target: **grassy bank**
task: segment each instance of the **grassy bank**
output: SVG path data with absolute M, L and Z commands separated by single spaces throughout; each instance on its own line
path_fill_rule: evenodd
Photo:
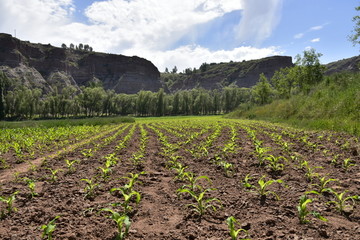
M 355 135 L 360 136 L 360 74 L 340 73 L 325 78 L 323 82 L 313 88 L 311 92 L 307 95 L 300 94 L 292 96 L 290 99 L 284 99 L 276 100 L 269 104 L 262 106 L 243 106 L 226 116 L 232 118 L 239 118 L 260 119 L 275 122 L 283 122 L 294 126 L 319 130 L 331 130 L 350 133 Z
M 41 120 L 19 121 L 1 121 L 0 124 L 0 129 L 3 128 L 12 128 L 33 127 L 50 127 L 67 126 L 90 125 L 102 125 L 119 123 L 128 122 L 135 122 L 135 119 L 131 117 L 97 117 L 95 118 L 70 119 L 63 119 L 45 120 Z

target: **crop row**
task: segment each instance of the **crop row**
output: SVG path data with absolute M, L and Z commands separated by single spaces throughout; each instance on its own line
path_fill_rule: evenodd
M 148 185 L 154 178 L 154 172 L 163 171 L 159 175 L 163 181 L 168 181 L 167 175 L 171 176 L 171 187 L 162 194 L 176 195 L 174 212 L 177 208 L 186 219 L 212 219 L 215 223 L 213 212 L 219 213 L 223 221 L 214 226 L 222 237 L 229 236 L 233 239 L 256 237 L 260 238 L 255 229 L 242 225 L 239 221 L 251 221 L 235 203 L 241 199 L 249 206 L 255 204 L 251 199 L 259 199 L 258 209 L 264 209 L 267 205 L 274 216 L 276 202 L 281 202 L 280 207 L 276 211 L 291 211 L 287 219 L 297 218 L 300 225 L 317 224 L 314 218 L 330 222 L 329 216 L 346 216 L 350 219 L 359 212 L 356 204 L 359 199 L 356 186 L 347 184 L 352 175 L 358 171 L 357 155 L 353 155 L 352 146 L 358 143 L 357 138 L 347 138 L 331 133 L 315 133 L 250 121 L 216 120 L 171 121 L 126 124 L 99 129 L 88 130 L 87 140 L 78 145 L 74 144 L 60 153 L 47 157 L 39 167 L 18 175 L 14 181 L 6 180 L 0 188 L 1 214 L 0 227 L 9 224 L 19 224 L 17 215 L 23 216 L 31 228 L 41 227 L 42 236 L 51 239 L 52 234 L 61 234 L 60 228 L 76 231 L 71 226 L 75 217 L 95 224 L 101 222 L 104 217 L 108 217 L 116 226 L 117 239 L 131 238 L 131 229 L 142 216 L 142 201 L 148 201 Z M 61 210 L 51 211 L 52 216 L 36 216 L 29 209 L 53 204 L 57 202 L 74 202 L 73 206 L 61 205 Z M 65 147 L 70 145 L 65 137 L 60 141 L 66 141 Z M 40 144 L 35 134 L 34 142 Z M 86 234 L 95 234 L 96 226 L 93 231 Z M 67 138 L 77 135 L 74 133 Z M 110 229 L 112 224 L 105 228 Z

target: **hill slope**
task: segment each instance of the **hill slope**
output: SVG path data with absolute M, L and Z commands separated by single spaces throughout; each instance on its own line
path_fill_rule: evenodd
M 309 127 L 316 129 L 327 129 L 339 131 L 343 131 L 360 136 L 360 73 L 343 72 L 334 74 L 330 76 L 326 76 L 323 82 L 313 88 L 309 95 L 303 94 L 294 95 L 289 99 L 280 99 L 266 105 L 249 108 L 242 107 L 227 116 L 236 118 L 240 117 L 261 119 L 279 122 L 284 122 L 299 126 Z
M 72 85 L 78 88 L 91 82 L 101 82 L 105 89 L 113 89 L 118 93 L 135 93 L 142 89 L 145 90 L 155 91 L 159 90 L 162 86 L 159 80 L 160 74 L 157 68 L 148 60 L 134 56 L 130 57 L 119 55 L 85 51 L 73 50 L 54 47 L 50 45 L 36 44 L 19 40 L 7 34 L 0 34 L 0 69 L 12 80 L 14 85 L 24 85 L 30 88 L 38 88 L 42 89 L 44 93 L 53 91 L 55 86 L 62 88 L 65 86 Z
M 264 73 L 267 77 L 271 77 L 275 71 L 283 67 L 292 66 L 292 57 L 278 56 L 249 61 L 214 64 L 206 64 L 205 69 L 194 71 L 190 74 L 170 74 L 171 82 L 169 81 L 169 74 L 162 74 L 161 79 L 158 69 L 149 61 L 142 58 L 119 55 L 60 48 L 49 45 L 31 43 L 26 41 L 22 41 L 7 34 L 0 34 L 0 68 L 12 82 L 13 86 L 25 86 L 29 88 L 40 88 L 45 93 L 54 91 L 55 87 L 59 89 L 71 85 L 79 89 L 80 86 L 87 85 L 91 82 L 99 82 L 107 89 L 113 89 L 118 93 L 125 93 L 129 94 L 136 93 L 141 90 L 158 91 L 161 87 L 172 92 L 181 89 L 189 89 L 200 87 L 207 89 L 215 89 L 234 84 L 240 87 L 250 87 L 256 84 L 260 73 Z M 163 80 L 168 81 L 165 86 Z
M 231 85 L 234 85 L 240 87 L 251 87 L 255 85 L 259 79 L 259 74 L 264 73 L 266 77 L 271 78 L 276 70 L 281 68 L 293 66 L 292 58 L 287 56 L 275 56 L 254 60 L 238 62 L 221 63 L 217 64 L 213 63 L 209 64 L 203 64 L 200 69 L 186 73 L 177 74 L 165 73 L 161 74 L 162 81 L 165 82 L 171 92 L 199 87 L 210 90 L 213 89 L 217 89 Z

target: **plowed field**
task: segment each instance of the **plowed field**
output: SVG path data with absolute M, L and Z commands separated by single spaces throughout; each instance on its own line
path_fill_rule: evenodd
M 21 152 L 9 139 L 6 143 L 9 147 L 1 153 L 0 194 L 4 200 L 0 204 L 0 239 L 9 240 L 42 239 L 42 227 L 58 216 L 54 223 L 53 239 L 102 239 L 107 240 L 116 239 L 119 230 L 108 209 L 128 217 L 131 225 L 125 239 L 179 239 L 230 239 L 227 220 L 231 215 L 237 220 L 236 229 L 243 228 L 237 239 L 360 239 L 360 205 L 356 197 L 360 191 L 360 154 L 359 139 L 353 136 L 330 132 L 308 132 L 262 122 L 205 118 L 172 120 L 149 120 L 104 127 L 80 136 L 70 135 L 66 138 L 54 139 L 46 144 L 36 140 L 32 146 Z M 305 206 L 309 212 L 301 223 L 298 210 L 300 196 L 313 200 Z M 260 179 L 266 181 L 281 180 L 268 183 L 261 192 Z M 130 178 L 138 174 L 133 186 L 129 188 Z M 10 213 L 7 202 L 13 195 L 13 204 Z M 320 220 L 310 213 L 315 212 L 326 219 Z M 343 203 L 336 197 L 342 193 L 342 197 Z M 191 179 L 196 182 L 191 187 Z M 30 182 L 34 184 L 31 190 Z

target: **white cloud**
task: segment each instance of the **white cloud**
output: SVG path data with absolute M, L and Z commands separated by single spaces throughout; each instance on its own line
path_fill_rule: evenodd
M 315 43 L 316 42 L 320 42 L 320 38 L 314 38 L 316 39 L 312 39 L 311 42 Z
M 259 44 L 271 35 L 272 32 L 279 22 L 281 15 L 280 11 L 282 7 L 283 0 L 243 0 L 243 12 L 241 21 L 238 27 L 238 39 L 241 41 L 248 41 L 255 42 L 255 44 Z
M 20 0 L 16 1 L 0 1 L 0 7 L 1 11 L 0 20 L 0 29 L 2 32 L 13 33 L 15 29 L 19 38 L 40 42 L 47 41 L 52 42 L 62 34 L 58 32 L 57 26 L 58 27 L 62 26 L 68 23 L 75 9 L 72 0 Z
M 6 32 L 12 34 L 16 28 L 18 38 L 34 42 L 49 43 L 59 47 L 63 42 L 68 45 L 72 43 L 76 44 L 81 43 L 88 44 L 97 51 L 129 55 L 135 55 L 146 58 L 154 63 L 162 71 L 167 67 L 175 65 L 181 70 L 188 67 L 197 67 L 204 62 L 238 61 L 259 58 L 280 53 L 275 47 L 263 48 L 241 47 L 226 51 L 224 50 L 215 51 L 197 45 L 191 46 L 174 46 L 180 39 L 192 33 L 197 26 L 221 17 L 225 14 L 243 9 L 242 19 L 237 29 L 238 40 L 253 39 L 257 44 L 269 36 L 279 20 L 279 11 L 283 0 L 269 0 L 265 2 L 261 0 L 129 0 L 110 0 L 96 1 L 85 9 L 84 14 L 87 18 L 87 23 L 74 22 L 76 10 L 75 0 L 28 0 L 6 1 L 0 0 L 0 8 L 3 12 L 0 16 L 0 32 Z
M 320 30 L 325 26 L 322 25 L 318 25 L 320 26 L 315 26 L 310 28 L 310 31 L 316 31 Z
M 173 50 L 163 51 L 149 51 L 145 49 L 141 50 L 128 50 L 126 53 L 129 55 L 138 55 L 151 59 L 154 64 L 159 68 L 159 71 L 163 71 L 167 66 L 170 70 L 174 65 L 181 71 L 186 68 L 193 67 L 199 68 L 200 65 L 205 62 L 209 63 L 214 62 L 229 62 L 230 60 L 237 61 L 257 59 L 269 56 L 282 54 L 281 50 L 275 47 L 263 48 L 258 48 L 247 46 L 245 46 L 226 51 L 227 50 L 223 50 L 213 51 L 207 48 L 202 47 L 197 45 L 189 45 L 183 46 Z
M 324 23 L 326 24 L 315 26 L 310 28 L 306 31 L 303 33 L 299 33 L 295 35 L 294 36 L 295 39 L 299 39 L 305 36 L 306 33 L 313 31 L 318 31 L 324 28 L 324 26 L 328 24 L 329 23 Z M 314 39 L 311 41 L 315 40 L 314 42 L 317 42 L 321 40 L 319 39 L 317 40 L 318 39 Z
M 304 35 L 304 33 L 299 33 L 295 35 L 294 36 L 295 39 L 299 39 L 303 37 Z
M 94 25 L 110 26 L 111 30 L 127 41 L 131 41 L 135 47 L 140 47 L 145 46 L 152 49 L 166 49 L 197 25 L 207 22 L 223 15 L 228 12 L 241 9 L 241 5 L 240 1 L 230 0 L 194 0 L 190 1 L 148 0 L 135 0 L 131 1 L 115 0 L 107 0 L 109 1 L 96 2 L 86 9 L 85 14 Z

